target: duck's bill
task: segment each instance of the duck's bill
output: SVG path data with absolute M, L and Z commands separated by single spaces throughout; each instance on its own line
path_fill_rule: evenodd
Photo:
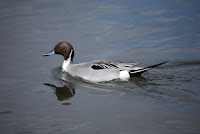
M 43 56 L 48 56 L 56 54 L 55 53 L 55 51 L 53 49 L 51 52 L 43 54 Z

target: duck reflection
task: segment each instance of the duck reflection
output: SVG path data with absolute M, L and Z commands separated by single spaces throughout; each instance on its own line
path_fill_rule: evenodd
M 54 93 L 57 97 L 57 100 L 61 101 L 70 99 L 72 97 L 75 95 L 75 88 L 74 90 L 73 86 L 69 85 L 65 85 L 62 87 L 58 87 L 54 85 L 46 83 L 44 85 L 51 87 L 54 91 L 55 89 Z

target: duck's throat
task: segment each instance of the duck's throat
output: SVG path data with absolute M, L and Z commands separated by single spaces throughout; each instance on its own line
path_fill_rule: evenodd
M 72 63 L 71 56 L 73 52 L 73 51 L 72 49 L 69 55 L 69 58 L 66 60 L 64 60 L 62 67 L 63 70 L 66 71 L 67 71 L 68 66 Z
M 71 58 L 66 59 L 68 60 L 64 60 L 62 67 L 63 70 L 66 71 L 67 71 L 67 68 L 71 62 Z

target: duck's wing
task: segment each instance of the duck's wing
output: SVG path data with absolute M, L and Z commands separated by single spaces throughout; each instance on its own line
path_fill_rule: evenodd
M 92 62 L 91 68 L 95 70 L 104 69 L 110 69 L 117 70 L 121 71 L 126 70 L 128 71 L 131 77 L 140 75 L 141 74 L 147 71 L 148 71 L 148 70 L 161 65 L 169 61 L 167 61 L 157 64 L 145 67 L 136 67 L 136 65 L 142 64 L 140 63 L 123 63 L 110 61 L 106 61 L 98 60 L 100 61 L 96 61 Z
M 140 63 L 123 63 L 111 61 L 105 60 L 100 60 L 92 62 L 92 64 L 91 68 L 96 70 L 103 69 L 107 69 L 122 70 L 131 70 L 137 65 L 142 64 Z

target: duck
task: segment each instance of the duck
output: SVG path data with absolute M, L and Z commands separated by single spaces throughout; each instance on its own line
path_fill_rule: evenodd
M 74 77 L 78 77 L 90 82 L 103 82 L 110 81 L 118 79 L 122 81 L 127 81 L 132 77 L 134 77 L 140 75 L 148 70 L 161 65 L 169 61 L 167 61 L 157 64 L 145 67 L 140 67 L 136 66 L 143 63 L 126 63 L 113 61 L 107 60 L 97 60 L 89 62 L 74 64 L 73 60 L 75 53 L 72 45 L 68 42 L 63 41 L 56 44 L 53 50 L 47 53 L 43 54 L 43 56 L 48 56 L 56 54 L 61 55 L 65 58 L 64 59 L 62 66 L 62 71 L 68 73 L 72 76 Z

